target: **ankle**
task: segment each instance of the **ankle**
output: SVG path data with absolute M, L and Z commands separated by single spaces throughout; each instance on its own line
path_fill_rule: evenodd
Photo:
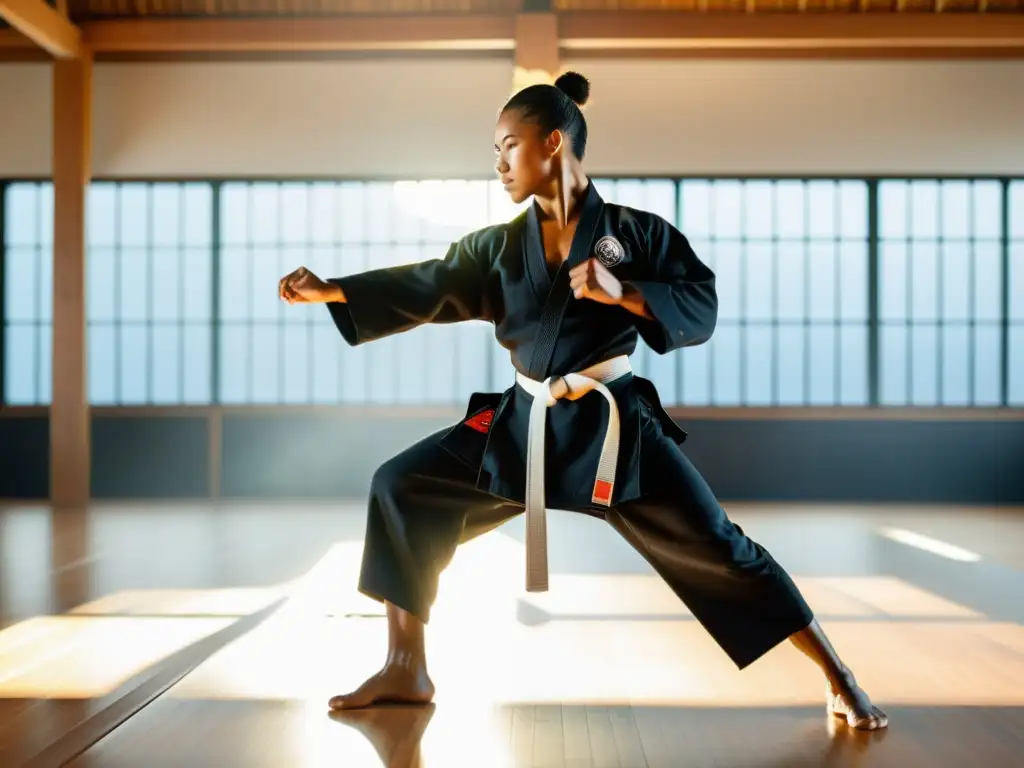
M 858 686 L 853 671 L 844 665 L 840 665 L 839 669 L 828 675 L 829 686 L 834 694 L 844 693 L 852 690 Z
M 424 655 L 421 651 L 406 649 L 390 650 L 384 666 L 411 673 L 426 673 L 426 660 Z

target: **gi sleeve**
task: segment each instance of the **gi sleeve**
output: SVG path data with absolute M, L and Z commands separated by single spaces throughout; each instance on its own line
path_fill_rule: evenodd
M 380 269 L 328 280 L 342 288 L 347 301 L 327 303 L 327 307 L 336 326 L 347 343 L 354 346 L 403 332 L 425 324 L 452 323 L 475 319 L 490 320 L 490 310 L 485 295 L 487 267 L 478 256 L 478 239 L 469 236 L 451 245 L 445 257 L 412 264 Z
M 699 345 L 709 340 L 717 324 L 718 306 L 714 272 L 699 259 L 685 236 L 665 220 L 653 215 L 645 233 L 648 247 L 648 264 L 641 279 L 629 281 L 641 292 L 654 319 L 636 318 L 636 327 L 643 340 L 659 355 L 684 347 Z

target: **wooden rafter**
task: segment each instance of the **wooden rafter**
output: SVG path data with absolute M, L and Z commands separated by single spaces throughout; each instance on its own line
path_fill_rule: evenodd
M 82 52 L 82 36 L 79 28 L 70 22 L 66 16 L 41 0 L 0 0 L 0 16 L 29 40 L 57 58 L 77 58 Z
M 334 18 L 186 19 L 141 19 L 82 22 L 82 40 L 98 57 L 185 57 L 215 55 L 253 56 L 375 52 L 386 53 L 449 52 L 514 54 L 531 25 L 544 34 L 545 44 L 536 47 L 537 57 L 554 60 L 552 39 L 556 39 L 559 57 L 595 56 L 764 57 L 914 57 L 994 55 L 1024 57 L 1024 14 L 707 14 L 668 12 L 566 12 L 528 17 L 511 14 L 459 14 Z M 0 33 L 0 56 L 17 49 L 19 39 L 9 30 Z M 518 54 L 520 66 L 535 55 Z M 4 4 L 31 0 L 0 0 Z
M 940 14 L 782 14 L 774 15 L 736 14 L 626 13 L 581 12 L 559 14 L 560 44 L 563 50 L 573 53 L 583 51 L 615 52 L 633 50 L 650 51 L 679 50 L 784 52 L 788 50 L 816 50 L 826 54 L 845 51 L 880 52 L 893 49 L 954 52 L 967 50 L 1018 49 L 1024 54 L 1024 15 Z
M 265 52 L 420 51 L 513 51 L 515 36 L 515 15 L 425 15 L 420 16 L 384 17 L 264 19 L 127 20 L 87 22 L 82 25 L 90 48 L 97 53 L 171 52 L 176 53 Z
M 956 15 L 874 16 L 854 14 L 844 16 L 804 15 L 772 16 L 594 12 L 557 14 L 557 30 L 561 51 L 570 54 L 582 51 L 625 52 L 668 50 L 720 50 L 783 52 L 789 50 L 852 51 L 919 50 L 1024 49 L 1024 17 L 1012 16 Z M 85 40 L 98 53 L 154 52 L 397 51 L 511 51 L 516 43 L 517 17 L 499 15 L 426 17 L 411 18 L 201 20 L 92 22 L 84 25 Z

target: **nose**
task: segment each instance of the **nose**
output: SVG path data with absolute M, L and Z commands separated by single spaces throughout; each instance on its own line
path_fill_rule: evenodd
M 496 173 L 500 176 L 507 172 L 509 169 L 509 165 L 503 158 L 499 156 L 496 161 L 495 166 Z

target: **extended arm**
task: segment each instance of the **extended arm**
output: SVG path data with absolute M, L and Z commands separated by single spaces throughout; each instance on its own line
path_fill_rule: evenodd
M 685 236 L 670 224 L 659 217 L 653 215 L 646 235 L 649 246 L 649 270 L 643 278 L 623 284 L 622 307 L 638 316 L 636 326 L 642 338 L 656 353 L 663 354 L 682 347 L 700 345 L 711 338 L 717 323 L 718 305 L 714 274 L 696 255 Z
M 427 323 L 451 323 L 476 319 L 489 319 L 490 311 L 485 294 L 487 265 L 475 252 L 476 239 L 470 236 L 452 244 L 444 259 L 435 259 L 413 264 L 370 271 L 327 281 L 341 289 L 341 300 L 326 304 L 333 319 L 344 339 L 353 346 L 406 331 Z

